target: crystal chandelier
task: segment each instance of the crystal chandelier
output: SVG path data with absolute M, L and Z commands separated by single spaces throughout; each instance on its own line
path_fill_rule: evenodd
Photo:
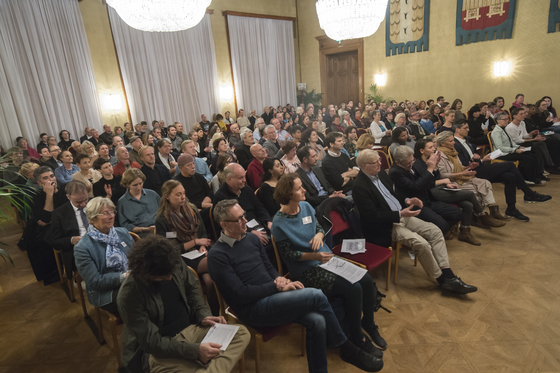
M 320 26 L 325 32 L 328 37 L 336 41 L 365 37 L 369 36 L 376 32 L 384 18 L 386 14 L 388 0 L 319 0 L 315 3 Z
M 134 28 L 142 31 L 157 32 L 170 32 L 183 30 L 191 28 L 197 25 L 203 18 L 207 8 L 210 4 L 212 0 L 107 0 L 107 4 L 116 10 L 125 23 Z

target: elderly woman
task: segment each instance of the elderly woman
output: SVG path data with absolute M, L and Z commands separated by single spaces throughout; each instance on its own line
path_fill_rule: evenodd
M 296 154 L 298 149 L 296 143 L 292 141 L 287 141 L 282 148 L 284 155 L 280 160 L 283 164 L 285 173 L 293 173 L 297 171 L 301 162 L 298 158 Z
M 438 168 L 442 178 L 448 178 L 462 190 L 469 190 L 473 192 L 482 208 L 488 207 L 490 212 L 491 219 L 486 219 L 481 223 L 484 225 L 489 225 L 493 227 L 500 227 L 505 225 L 504 220 L 509 220 L 499 212 L 499 207 L 494 200 L 492 184 L 488 180 L 476 178 L 476 171 L 471 170 L 472 165 L 466 167 L 462 165 L 458 157 L 458 153 L 454 147 L 455 142 L 453 133 L 449 131 L 444 131 L 437 135 L 437 149 L 441 154 L 441 158 L 438 164 Z
M 274 216 L 281 206 L 274 200 L 273 196 L 278 182 L 285 172 L 285 168 L 280 160 L 273 158 L 266 158 L 263 162 L 264 173 L 261 180 L 261 184 L 256 195 L 259 200 L 268 212 L 270 216 Z
M 54 173 L 58 182 L 59 187 L 62 188 L 68 183 L 72 180 L 72 176 L 80 170 L 77 165 L 73 163 L 73 156 L 69 151 L 65 150 L 58 154 L 58 160 L 63 163 L 63 165 L 55 169 Z
M 88 202 L 85 211 L 88 223 L 87 232 L 74 247 L 74 252 L 76 267 L 86 285 L 88 299 L 91 304 L 114 314 L 118 313 L 116 300 L 121 284 L 128 275 L 128 262 L 127 255 L 133 244 L 133 239 L 125 228 L 114 228 L 115 214 L 115 206 L 109 198 L 97 197 Z
M 379 110 L 372 110 L 373 121 L 371 122 L 370 129 L 371 133 L 375 139 L 377 144 L 384 145 L 390 145 L 392 140 L 391 139 L 392 132 L 391 128 L 387 128 L 385 124 L 381 119 L 381 114 Z
M 22 138 L 17 142 L 17 146 L 21 148 L 23 152 L 23 154 L 24 160 L 28 160 L 32 159 L 33 160 L 38 160 L 40 157 L 39 153 L 34 149 L 28 146 L 28 140 L 24 138 Z
M 39 190 L 40 186 L 36 181 L 33 175 L 35 170 L 39 167 L 39 164 L 30 162 L 27 162 L 22 165 L 19 173 L 27 179 L 25 183 L 26 186 L 31 188 L 34 189 Z
M 156 234 L 170 239 L 178 248 L 181 254 L 196 251 L 204 255 L 194 259 L 182 258 L 188 265 L 197 271 L 205 285 L 209 303 L 214 314 L 219 314 L 219 306 L 215 292 L 213 288 L 213 282 L 208 273 L 207 256 L 207 252 L 210 247 L 211 242 L 207 237 L 207 233 L 200 214 L 196 206 L 187 199 L 183 185 L 178 180 L 167 180 L 162 187 L 162 195 L 155 224 L 156 228 Z
M 88 155 L 82 154 L 78 154 L 75 158 L 76 163 L 79 167 L 80 171 L 72 175 L 72 180 L 82 181 L 87 186 L 88 194 L 88 198 L 93 198 L 93 184 L 100 180 L 102 177 L 100 172 L 92 169 L 92 164 L 91 160 Z
M 120 225 L 144 238 L 148 233 L 155 233 L 155 223 L 157 211 L 160 203 L 160 197 L 155 191 L 148 189 L 143 189 L 143 185 L 146 179 L 145 175 L 138 169 L 133 168 L 126 171 L 122 176 L 121 185 L 129 190 L 119 199 L 118 209 Z
M 96 160 L 99 156 L 98 152 L 95 150 L 95 146 L 90 141 L 86 140 L 82 143 L 81 150 L 81 154 L 85 154 L 86 155 L 90 158 L 92 163 Z
M 309 203 L 305 202 L 305 192 L 298 174 L 288 174 L 281 178 L 275 190 L 274 199 L 282 206 L 273 219 L 272 234 L 279 251 L 287 266 L 293 280 L 300 281 L 307 287 L 314 287 L 320 289 L 330 298 L 339 297 L 344 298 L 345 315 L 349 325 L 349 339 L 357 346 L 376 357 L 382 357 L 381 353 L 362 332 L 362 328 L 370 335 L 377 346 L 381 349 L 385 349 L 387 345 L 374 322 L 374 308 L 377 290 L 370 276 L 366 274 L 357 282 L 352 284 L 343 278 L 320 267 L 321 264 L 329 261 L 333 255 L 329 247 L 323 243 L 324 231 L 315 216 L 315 211 Z

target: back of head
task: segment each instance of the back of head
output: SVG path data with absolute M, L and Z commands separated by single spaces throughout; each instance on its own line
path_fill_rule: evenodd
M 132 250 L 128 254 L 128 266 L 131 274 L 135 280 L 147 283 L 153 280 L 154 277 L 170 276 L 176 268 L 182 266 L 180 254 L 176 246 L 169 240 L 162 236 L 155 235 L 147 237 L 134 243 Z

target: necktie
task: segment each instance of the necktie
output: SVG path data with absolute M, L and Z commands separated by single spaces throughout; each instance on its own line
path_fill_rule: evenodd
M 89 225 L 84 209 L 81 209 L 80 211 L 80 215 L 85 229 L 87 230 L 89 226 Z

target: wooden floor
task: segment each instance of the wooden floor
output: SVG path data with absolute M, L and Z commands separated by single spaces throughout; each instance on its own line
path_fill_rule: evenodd
M 389 346 L 384 358 L 386 372 L 560 372 L 560 213 L 560 177 L 553 177 L 553 182 L 536 190 L 552 195 L 554 199 L 544 204 L 518 204 L 518 208 L 532 219 L 529 224 L 511 220 L 505 227 L 486 231 L 473 228 L 474 235 L 484 243 L 480 248 L 453 240 L 448 242 L 450 262 L 455 273 L 468 283 L 478 286 L 479 292 L 466 296 L 452 296 L 442 293 L 436 284 L 428 280 L 421 267 L 415 267 L 406 252 L 402 251 L 398 286 L 391 285 L 384 303 L 393 313 L 377 312 L 376 320 Z M 79 303 L 70 303 L 59 282 L 48 287 L 36 282 L 25 254 L 14 246 L 21 234 L 14 224 L 3 227 L 0 240 L 9 244 L 8 250 L 14 259 L 15 268 L 0 262 L 0 373 L 15 372 L 75 372 L 116 372 L 117 363 L 113 356 L 109 330 L 105 322 L 105 337 L 109 343 L 100 347 L 83 317 Z M 306 359 L 299 355 L 299 332 L 295 331 L 265 343 L 262 353 L 262 373 L 298 373 L 307 371 Z M 331 372 L 359 372 L 340 360 L 335 350 L 329 352 L 329 368 Z M 247 350 L 247 372 L 255 372 L 252 343 Z M 384 286 L 384 269 L 378 269 L 372 274 L 381 290 Z M 503 210 L 505 206 L 501 185 L 495 185 L 495 195 Z M 522 194 L 518 192 L 518 200 L 522 201 Z

